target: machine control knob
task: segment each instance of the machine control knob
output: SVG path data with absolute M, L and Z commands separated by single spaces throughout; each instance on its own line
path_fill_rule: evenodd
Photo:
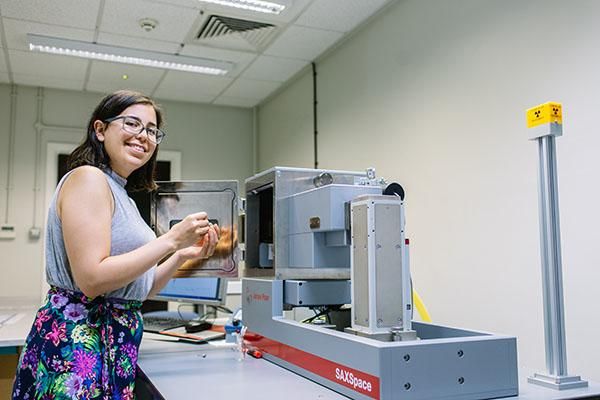
M 393 182 L 386 187 L 383 192 L 384 195 L 394 195 L 398 196 L 402 200 L 404 200 L 405 196 L 405 192 L 403 188 L 400 184 Z

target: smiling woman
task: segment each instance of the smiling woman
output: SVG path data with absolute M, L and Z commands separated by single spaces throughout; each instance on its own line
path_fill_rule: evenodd
M 22 352 L 13 389 L 13 399 L 39 398 L 132 399 L 136 372 L 137 351 L 143 331 L 140 313 L 141 301 L 160 290 L 181 265 L 188 260 L 203 259 L 213 254 L 218 238 L 218 227 L 209 226 L 207 213 L 199 212 L 189 215 L 158 239 L 146 224 L 125 189 L 126 183 L 139 190 L 153 190 L 156 186 L 153 178 L 158 145 L 165 135 L 160 129 L 163 120 L 161 110 L 150 98 L 135 92 L 119 91 L 104 98 L 92 113 L 84 141 L 70 156 L 69 170 L 60 181 L 50 205 L 46 235 L 46 278 L 50 288 L 46 302 L 39 310 Z
M 132 105 L 123 110 L 121 115 L 103 120 L 94 121 L 94 131 L 96 139 L 103 143 L 106 152 L 112 155 L 110 168 L 122 177 L 127 177 L 134 171 L 144 166 L 148 161 L 152 159 L 149 169 L 153 172 L 155 167 L 158 128 L 156 128 L 157 111 L 152 105 L 141 103 Z M 146 136 L 141 134 L 146 130 Z M 154 132 L 153 136 L 150 131 Z

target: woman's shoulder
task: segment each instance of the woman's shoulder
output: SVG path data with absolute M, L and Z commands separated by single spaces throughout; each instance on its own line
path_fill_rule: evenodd
M 73 175 L 96 177 L 105 177 L 105 173 L 99 168 L 95 166 L 89 165 L 83 165 L 77 167 L 70 171 L 70 174 Z
M 86 165 L 77 167 L 70 171 L 68 176 L 63 184 L 63 188 L 70 192 L 72 191 L 90 193 L 98 193 L 99 189 L 101 191 L 110 190 L 105 173 L 100 168 L 93 166 Z
M 57 201 L 57 205 L 59 218 L 62 218 L 62 209 L 65 203 L 71 207 L 78 204 L 84 203 L 95 207 L 109 203 L 112 209 L 112 196 L 110 187 L 106 176 L 102 170 L 96 167 L 90 166 L 81 166 L 71 170 L 59 190 Z

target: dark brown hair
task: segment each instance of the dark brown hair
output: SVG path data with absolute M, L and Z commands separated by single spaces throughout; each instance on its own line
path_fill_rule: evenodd
M 122 90 L 108 95 L 102 99 L 92 114 L 88 124 L 86 136 L 81 144 L 70 154 L 68 162 L 68 171 L 83 165 L 90 165 L 105 170 L 110 168 L 110 159 L 104 147 L 103 142 L 99 141 L 95 133 L 94 124 L 95 120 L 105 121 L 110 118 L 117 116 L 130 106 L 137 104 L 144 104 L 152 106 L 155 110 L 157 122 L 157 127 L 161 128 L 163 120 L 162 112 L 159 106 L 150 98 L 140 93 L 132 91 Z M 158 148 L 158 144 L 151 158 L 144 165 L 133 172 L 128 178 L 127 189 L 133 191 L 139 191 L 143 190 L 150 191 L 156 189 L 154 178 Z

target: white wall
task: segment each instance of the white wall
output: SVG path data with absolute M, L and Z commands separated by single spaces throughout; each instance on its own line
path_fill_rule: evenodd
M 600 275 L 600 254 L 595 250 L 600 213 L 597 206 L 600 136 L 597 131 L 600 56 L 598 52 L 600 1 L 574 1 L 408 0 L 395 3 L 317 65 L 319 106 L 319 166 L 325 168 L 358 169 L 375 166 L 379 175 L 401 183 L 407 191 L 407 229 L 411 242 L 411 264 L 415 287 L 424 299 L 435 322 L 518 336 L 520 366 L 542 372 L 545 365 L 537 211 L 537 144 L 526 140 L 525 109 L 547 101 L 563 102 L 564 137 L 557 139 L 565 301 L 569 372 L 600 381 L 600 341 L 596 338 L 600 325 L 596 293 Z M 262 170 L 278 164 L 312 167 L 312 74 L 308 70 L 282 92 L 259 107 L 259 165 Z
M 264 170 L 279 164 L 289 166 L 312 167 L 314 158 L 313 149 L 313 126 L 312 75 L 306 74 L 287 88 L 287 90 L 280 94 L 277 99 L 261 106 L 258 121 L 260 134 L 258 138 L 257 148 L 258 164 L 259 170 Z
M 17 90 L 16 121 L 12 183 L 9 194 L 8 222 L 16 227 L 17 237 L 13 240 L 0 240 L 0 297 L 29 297 L 38 298 L 41 291 L 43 256 L 43 240 L 29 240 L 27 234 L 35 218 L 37 225 L 43 227 L 46 210 L 44 195 L 45 189 L 46 143 L 51 142 L 78 143 L 82 140 L 89 116 L 101 98 L 101 94 L 45 89 L 43 93 L 42 120 L 44 125 L 70 127 L 77 129 L 43 129 L 39 142 L 41 150 L 39 165 L 40 176 L 37 209 L 34 217 L 34 177 L 36 153 L 36 133 L 35 128 L 38 88 L 19 86 Z M 182 155 L 182 179 L 244 179 L 252 174 L 253 156 L 252 110 L 167 101 L 163 102 L 157 99 L 165 111 L 166 119 L 165 130 L 168 136 L 161 145 L 162 150 L 180 151 Z M 4 223 L 7 195 L 8 154 L 11 86 L 0 85 L 0 223 Z M 46 231 L 42 228 L 42 237 Z

